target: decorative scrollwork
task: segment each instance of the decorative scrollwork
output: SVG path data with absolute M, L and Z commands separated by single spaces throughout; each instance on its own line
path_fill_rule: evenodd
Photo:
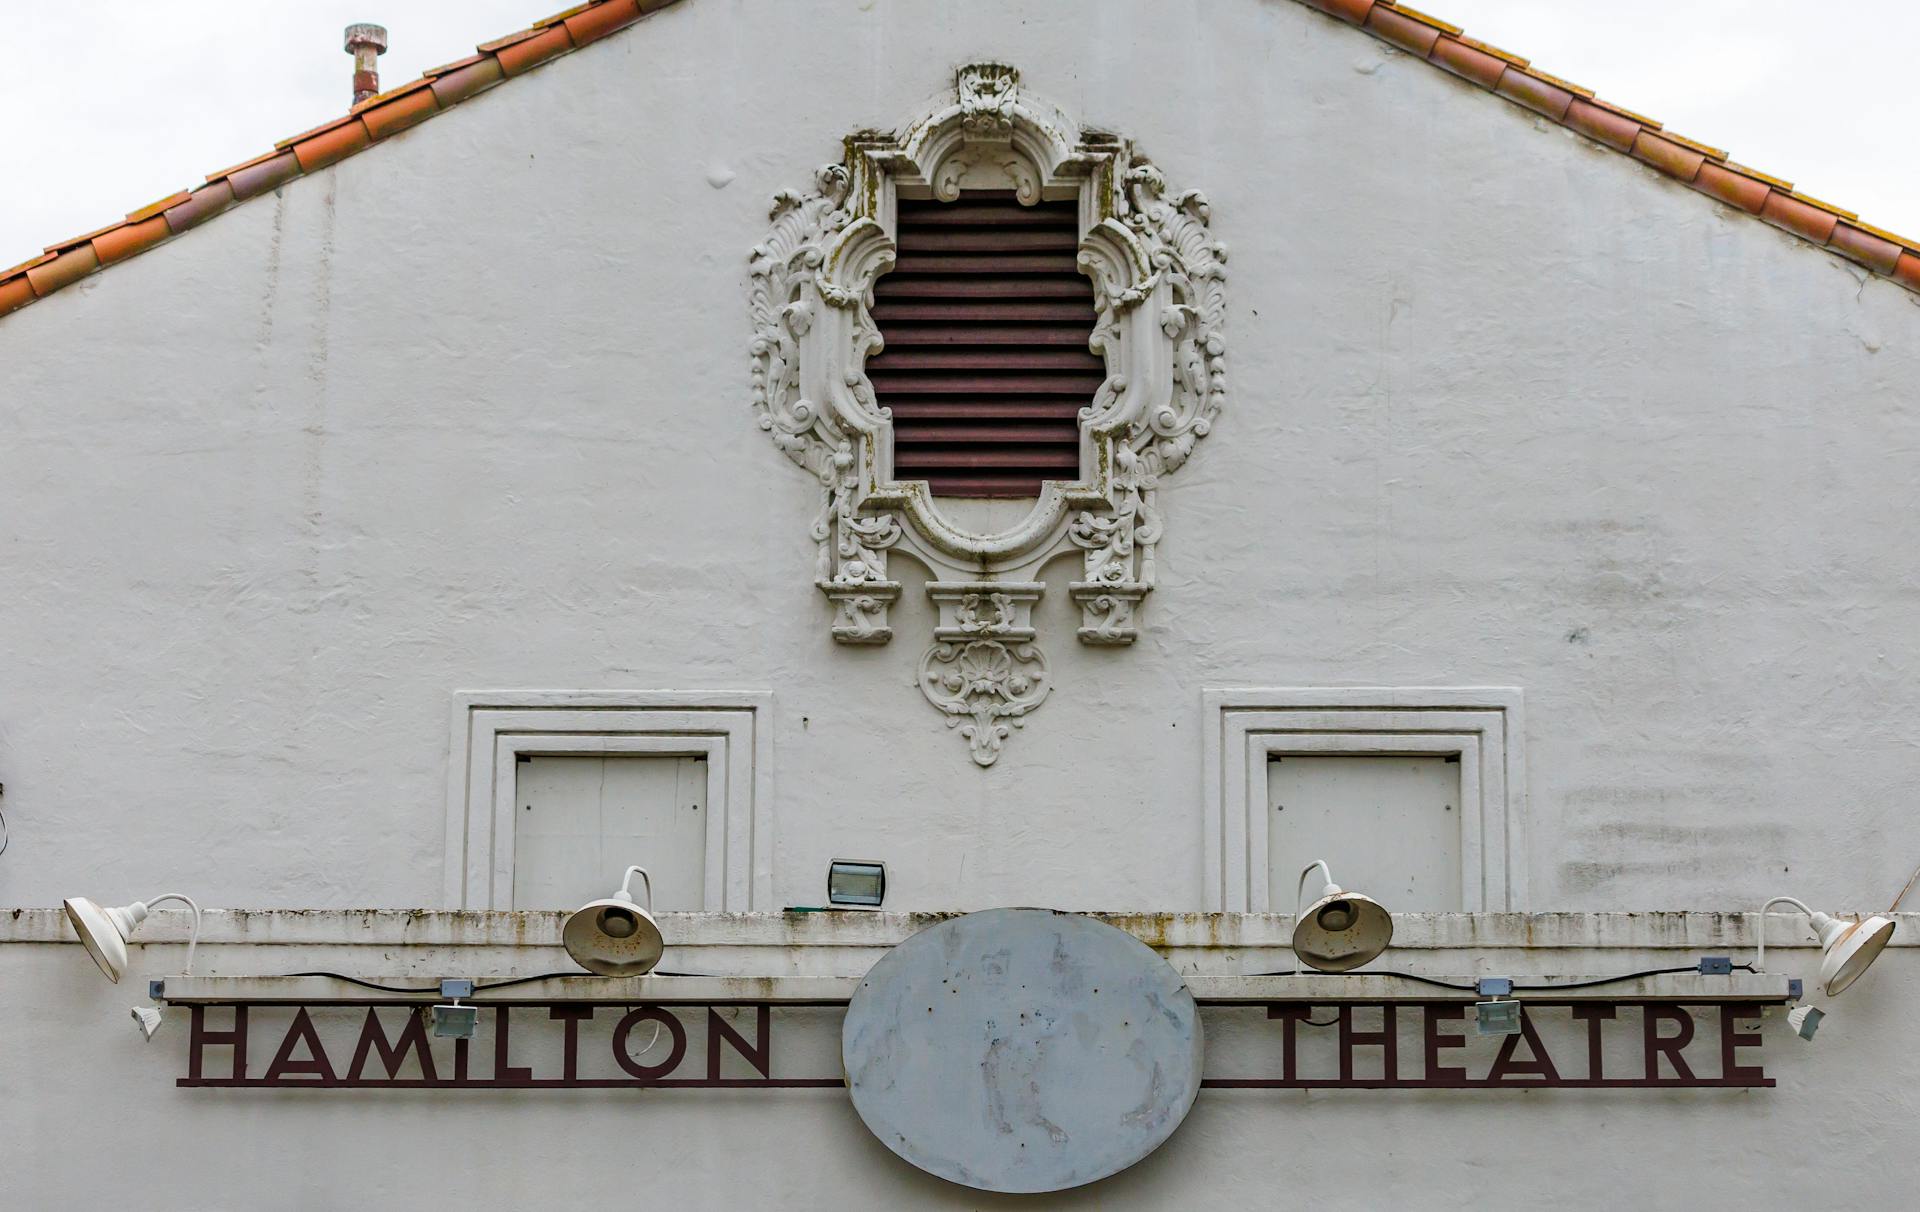
M 1033 578 L 1058 554 L 1079 550 L 1083 573 L 1067 587 L 1082 613 L 1077 638 L 1087 645 L 1120 646 L 1137 640 L 1141 603 L 1155 589 L 1160 479 L 1179 470 L 1225 406 L 1225 246 L 1209 232 L 1210 203 L 1199 191 L 1170 192 L 1163 173 L 1120 136 L 1090 129 L 1023 89 L 1018 71 L 1003 63 L 975 63 L 957 69 L 952 91 L 897 132 L 862 131 L 845 139 L 846 162 L 820 168 L 810 190 L 775 197 L 769 233 L 750 255 L 752 399 L 756 420 L 785 455 L 817 478 L 822 498 L 810 531 L 818 547 L 815 583 L 833 605 L 832 635 L 843 644 L 881 644 L 891 639 L 887 613 L 903 589 L 887 567 L 896 548 L 931 570 L 928 591 L 940 610 L 934 646 L 921 661 L 921 689 L 970 743 L 976 763 L 992 764 L 1009 734 L 1046 695 L 1046 663 L 1035 645 L 1032 610 L 1046 586 Z M 877 400 L 864 367 L 884 341 L 871 315 L 875 280 L 894 264 L 894 207 L 900 196 L 956 200 L 964 190 L 1009 188 L 1023 205 L 1077 196 L 1083 221 L 1075 263 L 1093 284 L 1095 320 L 1087 346 L 1105 362 L 1103 381 L 1078 412 L 1084 455 L 1078 473 L 1045 483 L 1030 514 L 1002 532 L 974 533 L 924 481 L 894 479 L 890 414 Z
M 1025 726 L 1023 717 L 1040 705 L 1050 688 L 1050 673 L 1045 657 L 1029 643 L 1006 644 L 998 640 L 978 640 L 936 643 L 921 657 L 920 682 L 924 694 L 969 743 L 973 760 L 982 767 L 993 765 L 1012 729 Z

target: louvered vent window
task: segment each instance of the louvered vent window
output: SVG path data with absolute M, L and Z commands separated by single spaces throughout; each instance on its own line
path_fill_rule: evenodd
M 1078 410 L 1090 404 L 1105 375 L 1104 362 L 1086 344 L 1096 321 L 1091 282 L 1075 269 L 1079 208 L 1073 200 L 1021 206 L 1011 192 L 967 191 L 955 202 L 900 200 L 897 205 L 897 259 L 894 269 L 876 281 L 873 313 L 886 347 L 865 364 L 879 404 L 893 410 L 895 479 L 928 479 L 935 495 L 965 497 L 1035 497 L 1043 480 L 1079 478 Z

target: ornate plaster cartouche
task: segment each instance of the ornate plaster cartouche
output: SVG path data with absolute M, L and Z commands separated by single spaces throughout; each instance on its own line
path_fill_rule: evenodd
M 1012 66 L 982 63 L 959 68 L 953 92 L 896 134 L 859 133 L 845 139 L 845 161 L 818 170 L 811 190 L 776 195 L 768 237 L 751 251 L 752 403 L 761 428 L 822 486 L 822 503 L 810 531 L 819 548 L 815 583 L 835 607 L 831 633 L 842 644 L 879 644 L 892 639 L 887 613 L 903 589 L 887 568 L 890 550 L 907 550 L 937 573 L 926 589 L 941 613 L 931 646 L 919 661 L 921 690 L 968 742 L 975 762 L 988 766 L 1049 691 L 1048 664 L 1037 645 L 1030 612 L 1046 588 L 1036 574 L 1062 551 L 1080 551 L 1084 576 L 1066 587 L 1081 609 L 1080 642 L 1124 646 L 1137 639 L 1139 607 L 1154 585 L 1161 480 L 1184 464 L 1224 404 L 1224 246 L 1210 237 L 1208 202 L 1197 190 L 1170 194 L 1161 172 L 1119 137 L 1079 127 L 1059 110 L 1024 91 Z M 870 313 L 873 283 L 895 262 L 894 217 L 898 197 L 954 200 L 967 189 L 1012 190 L 1022 204 L 1072 197 L 1080 207 L 1078 266 L 1094 283 L 1097 319 L 1088 346 L 1106 360 L 1106 379 L 1080 414 L 1080 479 L 1046 481 L 1029 515 L 1006 531 L 979 534 L 956 522 L 924 480 L 893 479 L 891 416 L 878 406 L 863 366 L 884 343 Z

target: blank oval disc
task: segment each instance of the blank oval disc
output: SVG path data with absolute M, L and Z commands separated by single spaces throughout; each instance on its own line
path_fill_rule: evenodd
M 1087 917 L 1039 909 L 1000 909 L 966 915 L 923 930 L 892 949 L 871 969 L 852 998 L 843 1027 L 843 1056 L 852 1102 L 868 1128 L 894 1152 L 925 1171 L 972 1188 L 1001 1192 L 1052 1192 L 1089 1183 L 1135 1164 L 1168 1139 L 1189 1111 L 1199 1089 L 1204 1038 L 1194 1000 L 1175 970 L 1135 937 Z

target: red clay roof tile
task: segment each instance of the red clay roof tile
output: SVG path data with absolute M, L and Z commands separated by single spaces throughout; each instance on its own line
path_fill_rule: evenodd
M 140 221 L 161 213 L 187 199 L 190 195 L 190 191 L 182 190 L 128 213 L 125 220 L 130 223 Z
M 479 47 L 477 54 L 431 69 L 420 77 L 354 107 L 346 114 L 277 144 L 273 150 L 210 175 L 200 190 L 172 195 L 131 213 L 126 221 L 49 246 L 49 252 L 0 273 L 0 315 L 179 233 L 234 205 L 343 158 L 526 70 L 633 23 L 678 0 L 592 0 Z M 1728 161 L 1724 151 L 1660 129 L 1661 124 L 1530 66 L 1527 59 L 1468 37 L 1456 25 L 1388 0 L 1297 0 L 1526 107 L 1684 180 L 1698 191 L 1763 218 L 1920 293 L 1920 244 L 1858 221 L 1849 211 L 1794 192 L 1791 183 Z
M 319 135 L 300 141 L 293 148 L 302 172 L 312 172 L 332 164 L 365 148 L 372 141 L 368 129 L 363 122 L 356 118 L 349 123 L 334 127 Z
M 277 188 L 301 173 L 301 167 L 294 152 L 286 151 L 256 162 L 246 168 L 230 173 L 227 178 L 236 201 L 242 201 L 266 191 Z
M 234 189 L 229 181 L 221 180 L 209 184 L 193 192 L 186 201 L 168 210 L 165 215 L 171 229 L 178 234 L 223 211 L 236 203 Z
M 501 48 L 495 53 L 507 77 L 517 75 L 572 49 L 572 42 L 564 24 L 544 31 L 531 38 Z
M 496 58 L 486 56 L 434 80 L 432 84 L 433 93 L 442 108 L 447 108 L 503 81 L 505 76 Z
M 1691 182 L 1700 170 L 1705 158 L 1701 153 L 1651 131 L 1642 129 L 1630 150 L 1635 157 L 1685 182 Z
M 1643 128 L 1641 124 L 1593 104 L 1588 99 L 1575 97 L 1572 101 L 1564 118 L 1567 125 L 1580 132 L 1619 151 L 1630 151 Z
M 636 0 L 612 0 L 612 2 L 595 5 L 583 5 L 563 21 L 574 45 L 578 47 L 605 36 L 639 20 L 643 14 Z
M 1330 15 L 1356 26 L 1363 25 L 1375 4 L 1375 0 L 1306 0 L 1307 3 Z
M 1767 199 L 1774 192 L 1769 185 L 1711 162 L 1705 162 L 1690 183 L 1697 189 L 1726 203 L 1756 215 L 1760 213 Z
M 1444 36 L 1438 39 L 1430 55 L 1430 60 L 1446 68 L 1453 73 L 1489 89 L 1495 88 L 1508 66 L 1507 61 L 1471 46 L 1459 39 Z
M 43 297 L 99 269 L 101 264 L 90 242 L 71 249 L 25 272 L 37 296 Z
M 156 215 L 141 221 L 126 223 L 96 237 L 91 243 L 102 265 L 109 265 L 145 250 L 172 236 L 172 231 L 163 215 Z
M 1761 211 L 1761 217 L 1768 222 L 1800 236 L 1816 244 L 1825 245 L 1829 240 L 1838 221 L 1838 216 L 1776 190 L 1770 193 Z
M 361 114 L 361 119 L 372 140 L 379 140 L 417 124 L 436 113 L 441 108 L 430 86 L 422 88 Z M 423 80 L 422 85 L 430 83 Z
M 0 279 L 0 315 L 4 315 L 31 302 L 37 297 L 34 293 L 30 282 L 24 274 L 8 279 Z
M 1836 226 L 1827 246 L 1883 275 L 1892 275 L 1904 251 L 1898 244 L 1843 222 Z
M 1387 41 L 1423 58 L 1431 52 L 1441 33 L 1438 29 L 1382 4 L 1377 4 L 1366 20 L 1364 28 Z
M 1495 88 L 1497 93 L 1542 115 L 1558 121 L 1565 115 L 1574 98 L 1573 94 L 1547 82 L 1531 72 L 1510 66 L 1503 74 Z

